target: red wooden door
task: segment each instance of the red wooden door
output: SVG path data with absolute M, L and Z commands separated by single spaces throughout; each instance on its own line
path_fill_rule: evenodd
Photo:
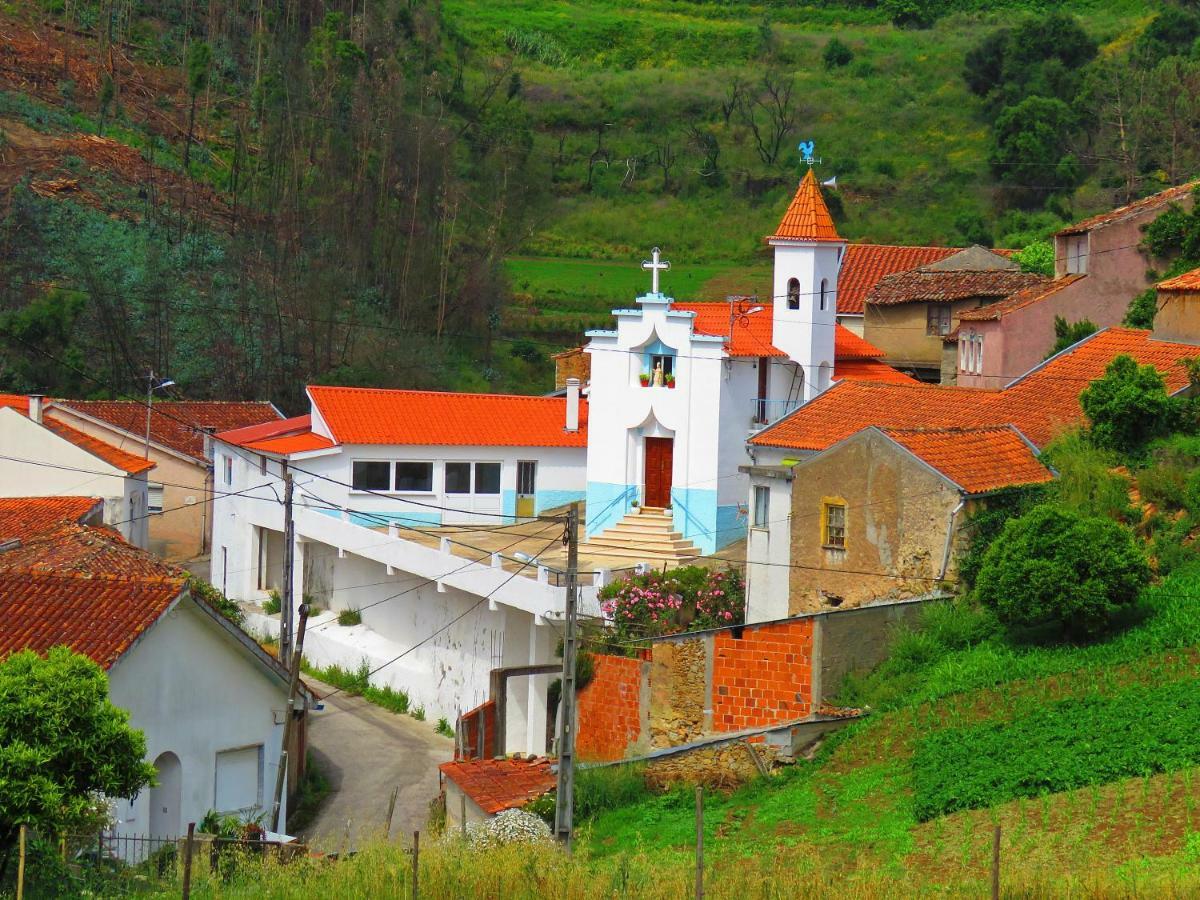
M 651 507 L 666 507 L 671 505 L 672 468 L 673 456 L 673 438 L 645 438 L 645 505 Z

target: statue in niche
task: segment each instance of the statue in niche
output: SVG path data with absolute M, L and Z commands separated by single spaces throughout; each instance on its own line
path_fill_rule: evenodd
M 660 360 L 655 367 L 652 380 L 653 386 L 658 387 L 663 386 L 664 379 L 662 363 Z

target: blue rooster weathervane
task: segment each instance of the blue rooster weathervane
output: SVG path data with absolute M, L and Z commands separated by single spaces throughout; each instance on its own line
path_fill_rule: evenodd
M 808 140 L 799 142 L 798 148 L 802 156 L 802 162 L 807 165 L 811 166 L 821 164 L 822 160 L 818 157 L 814 157 L 815 143 L 813 140 Z

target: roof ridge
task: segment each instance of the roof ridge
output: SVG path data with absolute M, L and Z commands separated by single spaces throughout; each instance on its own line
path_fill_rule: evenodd
M 478 392 L 465 392 L 444 390 L 390 388 L 381 388 L 350 386 L 308 385 L 307 389 L 346 391 L 355 391 L 384 394 L 417 394 L 431 396 L 449 396 L 460 397 L 513 399 L 564 402 L 564 398 L 552 396 Z
M 842 242 L 816 180 L 814 170 L 810 167 L 802 179 L 779 225 L 769 239 Z

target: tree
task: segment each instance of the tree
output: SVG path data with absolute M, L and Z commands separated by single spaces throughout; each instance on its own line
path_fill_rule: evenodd
M 775 71 L 768 71 L 763 76 L 760 89 L 757 95 L 743 94 L 740 104 L 743 124 L 748 127 L 754 140 L 757 153 L 764 164 L 773 165 L 777 160 L 783 148 L 784 141 L 794 129 L 797 121 L 797 113 L 793 105 L 794 76 Z
M 1077 119 L 1069 106 L 1060 100 L 1032 95 L 1014 106 L 1006 107 L 997 119 L 993 131 L 989 162 L 997 177 L 1014 188 L 1018 196 L 1040 203 L 1052 195 L 1072 191 L 1081 182 L 1082 170 L 1075 156 L 1068 148 L 1070 139 L 1077 127 Z
M 1157 310 L 1157 292 L 1155 288 L 1150 288 L 1135 296 L 1127 309 L 1122 325 L 1126 327 L 1144 329 L 1152 329 Z
M 1044 504 L 1008 521 L 985 555 L 976 581 L 975 594 L 983 604 L 995 610 L 1000 621 L 1010 627 L 1033 627 L 1057 624 L 1068 637 L 1080 637 L 1101 631 L 1115 611 L 1134 602 L 1152 574 L 1145 554 L 1128 528 L 1104 516 L 1087 516 L 1055 504 Z
M 854 54 L 851 48 L 837 37 L 833 37 L 827 42 L 822 55 L 825 70 L 831 70 L 849 65 L 854 60 Z
M 1122 354 L 1110 363 L 1102 377 L 1093 381 L 1080 395 L 1080 404 L 1089 422 L 1089 437 L 1096 446 L 1127 455 L 1137 455 L 1149 442 L 1170 432 L 1181 420 L 1183 401 L 1167 394 L 1164 378 L 1153 365 L 1138 365 L 1132 357 Z
M 1053 276 L 1055 267 L 1054 246 L 1050 240 L 1038 240 L 1030 243 L 1012 256 L 1018 263 L 1022 271 L 1040 274 L 1047 276 Z
M 942 12 L 943 0 L 881 0 L 879 5 L 890 18 L 893 24 L 899 28 L 925 29 L 931 27 Z
M 195 114 L 198 95 L 207 86 L 212 57 L 211 47 L 203 41 L 197 41 L 189 45 L 186 60 L 186 71 L 190 102 L 189 116 L 183 163 L 184 171 L 188 170 L 190 158 L 190 150 L 194 135 Z
M 146 749 L 143 733 L 130 727 L 127 713 L 108 702 L 106 674 L 94 662 L 63 647 L 51 649 L 44 657 L 30 651 L 16 653 L 0 663 L 0 874 L 11 853 L 20 824 L 27 824 L 46 836 L 93 827 L 104 798 L 131 797 L 154 780 L 155 768 L 144 760 Z
M 1143 67 L 1152 67 L 1170 56 L 1187 55 L 1200 33 L 1200 15 L 1195 11 L 1167 5 L 1150 22 L 1138 37 L 1133 50 L 1133 59 Z
M 1070 323 L 1062 317 L 1055 315 L 1054 328 L 1056 341 L 1047 358 L 1056 354 L 1093 334 L 1098 330 L 1098 326 L 1090 320 L 1085 319 Z

